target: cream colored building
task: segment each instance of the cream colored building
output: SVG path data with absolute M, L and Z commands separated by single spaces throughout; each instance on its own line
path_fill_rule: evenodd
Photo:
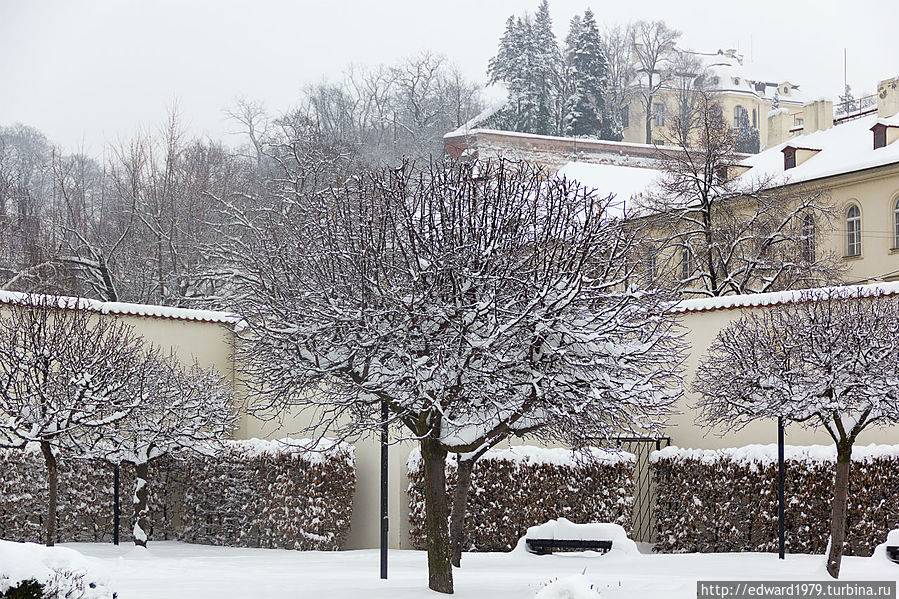
M 777 102 L 779 106 L 777 113 L 782 116 L 777 125 L 789 122 L 789 130 L 801 130 L 804 120 L 804 97 L 798 85 L 788 80 L 773 80 L 757 72 L 757 68 L 744 63 L 743 56 L 731 49 L 714 53 L 705 53 L 676 49 L 679 53 L 696 60 L 706 72 L 702 88 L 714 93 L 722 108 L 724 117 L 729 126 L 737 129 L 740 114 L 744 115 L 751 126 L 759 130 L 760 150 L 769 146 L 769 114 Z M 664 144 L 671 139 L 676 139 L 671 130 L 672 117 L 678 114 L 682 99 L 687 96 L 698 73 L 673 73 L 663 84 L 654 97 L 651 111 L 652 139 L 646 139 L 645 121 L 646 107 L 641 93 L 645 86 L 645 73 L 638 72 L 632 88 L 632 98 L 623 114 L 623 141 L 633 143 Z

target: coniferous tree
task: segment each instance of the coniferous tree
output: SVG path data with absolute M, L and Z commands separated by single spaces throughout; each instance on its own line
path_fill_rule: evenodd
M 571 86 L 570 96 L 566 100 L 566 114 L 564 129 L 566 135 L 590 135 L 604 137 L 611 132 L 604 130 L 601 116 L 604 112 L 603 93 L 607 80 L 607 63 L 603 54 L 598 30 L 592 10 L 586 9 L 583 18 L 574 18 L 571 23 L 571 29 L 567 38 L 567 56 Z
M 535 16 L 532 31 L 533 53 L 533 66 L 529 74 L 536 93 L 537 106 L 536 121 L 536 133 L 547 134 L 559 133 L 560 125 L 553 120 L 553 108 L 557 95 L 558 82 L 562 58 L 555 35 L 552 30 L 552 24 L 549 12 L 548 0 L 542 0 Z
M 504 82 L 508 88 L 509 98 L 507 105 L 493 117 L 492 125 L 512 130 L 543 134 L 559 133 L 559 125 L 555 122 L 553 107 L 557 97 L 556 88 L 561 60 L 558 44 L 552 31 L 547 1 L 543 0 L 535 17 L 509 17 L 495 57 L 490 60 L 488 67 L 489 83 Z

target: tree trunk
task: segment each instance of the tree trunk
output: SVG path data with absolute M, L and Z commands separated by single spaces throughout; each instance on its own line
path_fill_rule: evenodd
M 424 438 L 420 441 L 424 473 L 427 548 L 428 554 L 429 588 L 435 591 L 449 594 L 453 594 L 453 584 L 448 527 L 448 505 L 446 489 L 445 464 L 447 453 L 435 440 Z
M 461 555 L 464 538 L 464 523 L 467 512 L 467 506 L 471 481 L 472 471 L 476 460 L 466 460 L 458 459 L 457 481 L 453 496 L 452 513 L 450 528 L 451 563 L 458 568 L 461 564 Z
M 40 446 L 48 471 L 48 493 L 47 520 L 45 530 L 45 542 L 47 546 L 54 546 L 57 534 L 57 512 L 58 490 L 58 467 L 56 458 L 49 443 L 45 441 L 41 441 Z
M 148 499 L 149 462 L 135 463 L 135 489 L 133 499 L 133 505 L 134 523 L 133 534 L 135 546 L 147 547 L 147 532 L 149 528 L 148 516 L 149 512 Z
M 845 538 L 849 475 L 850 471 L 852 445 L 847 442 L 842 442 L 837 445 L 837 461 L 835 467 L 835 479 L 832 512 L 830 549 L 827 561 L 827 571 L 835 580 L 839 575 L 844 542 Z

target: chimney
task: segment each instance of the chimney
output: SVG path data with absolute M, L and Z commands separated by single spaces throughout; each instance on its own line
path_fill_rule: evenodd
M 825 130 L 833 127 L 833 103 L 829 100 L 821 99 L 804 105 L 803 110 L 803 135 Z
M 891 117 L 899 113 L 899 77 L 883 80 L 878 84 L 877 105 L 878 110 L 877 113 L 879 118 L 886 118 Z
M 771 148 L 791 138 L 790 128 L 792 129 L 794 118 L 785 107 L 769 111 L 768 115 L 767 140 L 767 147 Z

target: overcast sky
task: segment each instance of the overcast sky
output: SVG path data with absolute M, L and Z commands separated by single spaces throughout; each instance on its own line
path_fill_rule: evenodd
M 83 147 L 88 153 L 98 153 L 104 142 L 130 137 L 139 127 L 158 127 L 175 98 L 193 133 L 218 138 L 228 137 L 229 127 L 222 110 L 240 96 L 261 101 L 274 113 L 291 106 L 306 83 L 339 76 L 348 64 L 391 63 L 426 48 L 447 56 L 472 79 L 484 83 L 486 63 L 494 53 L 508 15 L 534 11 L 538 0 L 519 1 L 469 0 L 286 1 L 263 0 L 0 0 L 0 126 L 20 122 L 34 126 L 68 150 Z M 856 94 L 875 91 L 878 80 L 899 75 L 899 44 L 895 39 L 899 5 L 895 0 L 760 2 L 756 3 L 645 0 L 592 3 L 599 24 L 659 18 L 683 32 L 682 46 L 705 50 L 736 48 L 772 73 L 772 79 L 784 78 L 799 84 L 810 97 L 839 95 L 843 81 L 843 47 L 848 49 L 849 82 Z M 582 0 L 550 0 L 550 9 L 558 37 L 563 39 L 569 18 L 591 4 Z

